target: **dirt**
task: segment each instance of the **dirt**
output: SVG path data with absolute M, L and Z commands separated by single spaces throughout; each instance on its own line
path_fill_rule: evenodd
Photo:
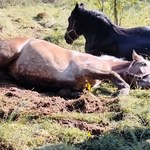
M 0 118 L 4 119 L 11 118 L 11 120 L 16 120 L 19 116 L 20 115 L 33 114 L 38 116 L 49 115 L 53 113 L 79 112 L 84 113 L 94 113 L 94 112 L 98 113 L 106 111 L 111 111 L 108 106 L 109 105 L 118 101 L 116 98 L 109 99 L 101 99 L 88 92 L 83 93 L 79 98 L 73 99 L 67 99 L 67 100 L 57 95 L 57 93 L 48 92 L 46 93 L 40 93 L 31 89 L 26 89 L 15 84 L 9 81 L 1 81 L 0 84 Z M 99 135 L 103 133 L 105 131 L 109 129 L 109 124 L 107 123 L 102 122 L 94 123 L 88 123 L 84 121 L 75 120 L 69 119 L 61 119 L 55 120 L 54 118 L 54 122 L 55 121 L 63 126 L 80 128 L 80 130 L 89 131 L 90 134 L 95 135 Z M 0 143 L 3 147 L 6 146 L 1 141 Z M 8 148 L 3 148 L 6 149 L 10 149 L 12 148 L 8 146 Z

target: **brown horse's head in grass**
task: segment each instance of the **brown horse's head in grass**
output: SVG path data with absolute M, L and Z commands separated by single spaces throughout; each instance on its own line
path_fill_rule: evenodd
M 140 55 L 139 55 L 134 51 L 133 50 L 132 59 L 133 57 L 133 62 L 131 63 L 129 67 L 125 73 L 125 74 L 127 77 L 130 83 L 131 84 L 135 85 L 141 88 L 149 88 L 150 86 L 149 82 L 150 80 L 150 72 L 149 74 L 150 66 L 150 61 L 149 61 L 145 59 Z

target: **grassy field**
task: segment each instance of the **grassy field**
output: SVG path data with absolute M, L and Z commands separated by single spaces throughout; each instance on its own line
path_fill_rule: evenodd
M 92 112 L 86 113 L 80 112 L 54 113 L 46 115 L 44 114 L 40 115 L 35 113 L 30 113 L 27 111 L 21 111 L 22 107 L 26 106 L 26 102 L 31 98 L 22 97 L 19 103 L 16 103 L 15 109 L 10 113 L 4 115 L 0 108 L 0 149 L 14 150 L 150 150 L 150 91 L 137 89 L 131 91 L 129 96 L 118 98 L 111 98 L 110 93 L 116 89 L 111 85 L 104 85 L 92 93 L 95 93 L 95 99 L 104 103 L 105 110 L 100 112 Z M 66 30 L 68 17 L 76 2 L 67 0 L 63 1 L 59 0 L 55 3 L 43 3 L 39 1 L 27 1 L 21 0 L 17 5 L 15 0 L 13 0 L 8 3 L 0 3 L 0 39 L 10 38 L 18 36 L 34 37 L 47 40 L 63 47 L 80 51 L 84 51 L 84 40 L 82 36 L 71 45 L 65 44 L 64 35 Z M 122 18 L 122 26 L 127 27 L 150 25 L 150 3 L 148 2 L 141 5 L 132 6 L 124 12 L 124 16 Z M 0 92 L 0 107 L 7 109 L 7 103 L 4 104 L 8 97 Z M 82 0 L 87 8 L 96 9 L 95 1 L 88 2 L 90 1 Z M 81 126 L 86 126 L 91 129 L 87 130 L 81 129 Z M 112 16 L 109 11 L 105 13 L 113 20 Z M 62 120 L 71 122 L 70 125 L 61 122 Z M 78 126 L 72 125 L 74 122 L 78 122 Z M 41 19 L 38 14 L 43 14 Z M 18 115 L 17 119 L 14 118 Z

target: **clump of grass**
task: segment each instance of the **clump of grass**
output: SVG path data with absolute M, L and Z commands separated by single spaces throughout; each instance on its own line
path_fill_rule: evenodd
M 133 150 L 149 150 L 150 146 L 150 144 L 146 142 L 146 139 L 150 137 L 148 136 L 147 138 L 143 136 L 142 138 L 143 132 L 144 131 L 145 133 L 145 135 L 149 135 L 149 131 L 148 130 L 143 130 L 139 131 L 135 129 L 135 130 L 128 128 L 125 132 L 125 130 L 119 133 L 118 131 L 113 131 L 109 133 L 106 133 L 102 136 L 91 138 L 87 140 L 82 143 L 78 144 L 77 147 L 81 149 L 80 150 L 88 149 L 93 150 L 128 150 L 126 149 Z M 139 137 L 141 138 L 138 138 Z
M 108 112 L 99 114 L 100 113 L 92 113 L 88 114 L 78 113 L 73 112 L 71 113 L 65 113 L 65 116 L 62 112 L 61 114 L 59 113 L 51 114 L 48 118 L 56 120 L 66 119 L 70 119 L 75 120 L 84 121 L 88 123 L 97 123 L 103 120 L 104 122 L 108 122 L 109 120 L 112 116 L 112 114 Z
M 33 18 L 37 21 L 39 21 L 49 16 L 48 15 L 46 12 L 41 12 L 39 13 Z
M 77 128 L 71 127 L 73 128 L 63 127 L 57 123 L 55 123 L 49 120 L 48 121 L 42 120 L 41 119 L 40 123 L 35 122 L 31 124 L 32 123 L 26 123 L 22 124 L 21 122 L 11 122 L 13 123 L 7 122 L 1 122 L 0 127 L 0 137 L 1 137 L 9 143 L 15 148 L 22 147 L 22 149 L 34 148 L 40 146 L 41 146 L 47 143 L 56 143 L 60 142 L 69 143 L 75 143 L 84 141 L 87 137 L 87 133 L 84 131 L 82 131 Z
M 73 145 L 72 145 L 65 143 L 61 143 L 63 144 L 55 144 L 51 145 L 53 144 L 48 144 L 44 145 L 41 147 L 35 148 L 35 150 L 80 150 L 78 148 Z
M 105 82 L 105 81 L 101 83 L 98 88 L 93 89 L 92 93 L 95 95 L 100 96 L 112 96 L 117 90 L 116 86 L 115 88 L 113 84 L 108 81 Z
M 34 3 L 34 5 L 42 2 L 39 0 L 28 0 L 30 1 L 22 0 L 1 0 L 0 3 L 0 8 L 5 8 L 9 6 L 14 6 L 21 5 L 26 6 L 33 5 Z
M 150 109 L 149 111 L 150 106 L 149 95 L 146 90 L 141 91 L 137 89 L 138 90 L 135 90 L 132 94 L 131 92 L 131 96 L 126 97 L 122 98 L 121 102 L 120 100 L 120 105 L 123 112 L 127 113 L 128 115 L 135 116 L 139 118 L 141 123 L 146 125 L 150 125 L 150 118 L 149 120 L 150 113 Z M 137 92 L 137 95 L 134 94 Z

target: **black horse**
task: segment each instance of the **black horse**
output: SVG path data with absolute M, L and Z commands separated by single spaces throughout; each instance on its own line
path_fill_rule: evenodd
M 147 26 L 143 27 L 138 27 L 126 29 L 116 25 L 109 20 L 102 12 L 96 11 L 87 10 L 85 9 L 83 4 L 78 5 L 77 3 L 71 14 L 68 20 L 69 24 L 65 35 L 65 39 L 68 44 L 72 44 L 75 39 L 77 39 L 80 35 L 84 36 L 86 40 L 85 47 L 85 52 L 95 55 L 99 55 L 103 54 L 112 55 L 117 57 L 126 58 L 127 60 L 131 60 L 132 52 L 134 49 L 137 53 L 150 56 L 150 27 Z

